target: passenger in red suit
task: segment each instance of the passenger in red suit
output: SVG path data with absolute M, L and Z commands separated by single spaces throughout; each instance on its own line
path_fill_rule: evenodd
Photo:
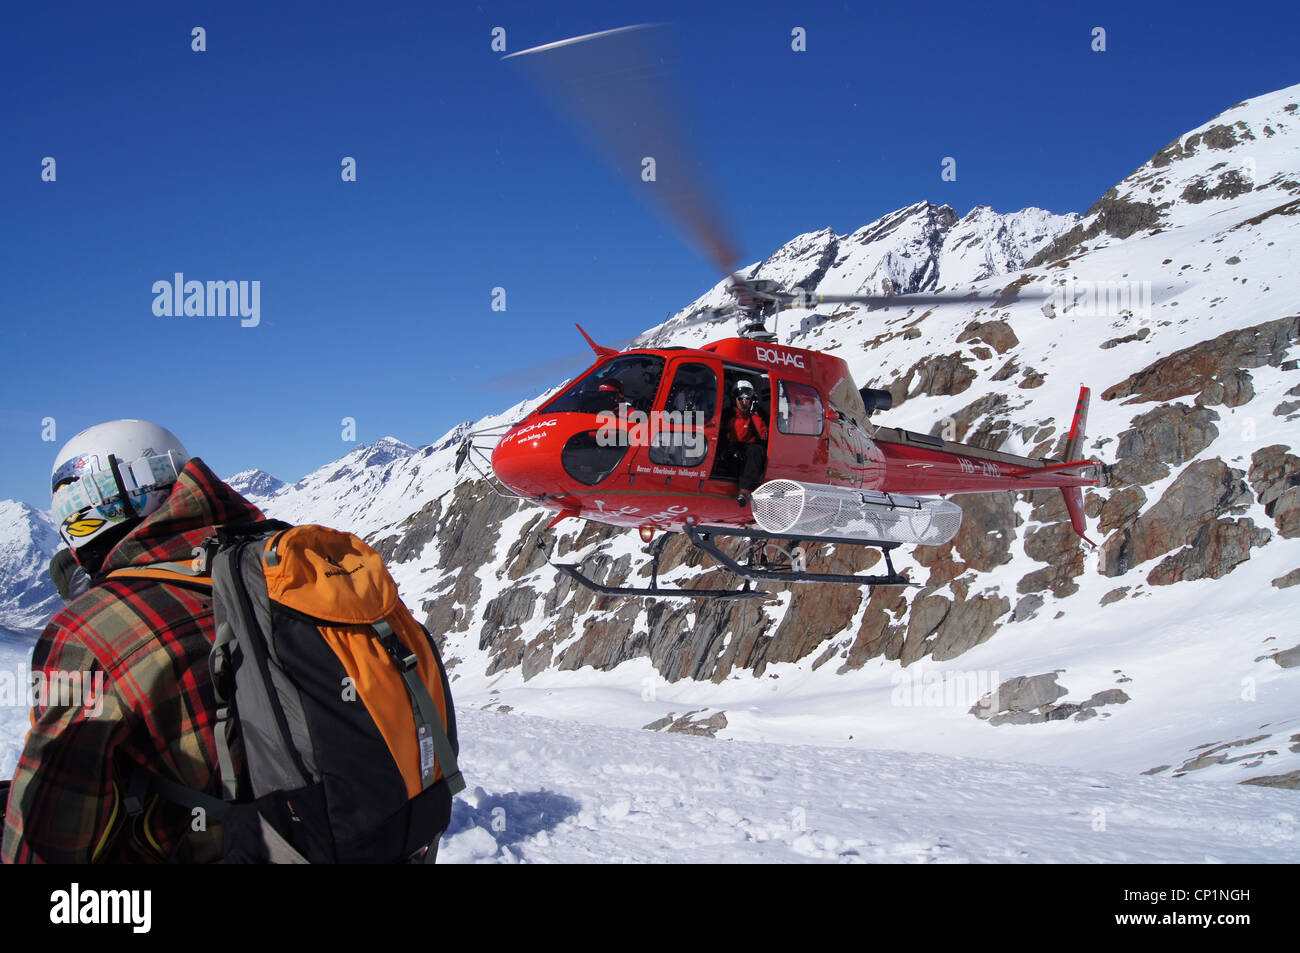
M 768 437 L 768 425 L 756 403 L 756 395 L 752 382 L 741 379 L 734 387 L 734 405 L 729 413 L 723 431 L 740 453 L 742 464 L 737 501 L 742 507 L 748 503 L 750 493 L 761 483 L 766 462 L 766 445 Z

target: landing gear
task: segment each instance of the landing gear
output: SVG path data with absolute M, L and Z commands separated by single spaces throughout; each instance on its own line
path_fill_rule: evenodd
M 806 572 L 806 559 L 804 547 L 795 540 L 796 545 L 784 547 L 765 537 L 752 539 L 746 549 L 745 564 L 747 568 L 779 571 L 788 570 L 798 573 Z
M 664 532 L 645 550 L 651 557 L 651 584 L 649 588 L 607 586 L 593 581 L 583 574 L 577 564 L 554 564 L 556 568 L 587 588 L 603 595 L 680 598 L 706 598 L 726 600 L 747 600 L 768 598 L 768 593 L 751 589 L 751 581 L 834 583 L 865 586 L 917 586 L 898 573 L 892 564 L 891 551 L 900 544 L 891 542 L 865 542 L 851 539 L 818 537 L 815 541 L 858 546 L 867 545 L 880 549 L 888 572 L 882 575 L 863 575 L 807 572 L 805 538 L 738 528 L 697 527 L 688 525 L 682 531 L 694 547 L 709 555 L 728 571 L 746 581 L 741 590 L 705 589 L 688 589 L 660 586 L 658 580 L 660 560 L 664 546 L 671 533 Z M 720 549 L 717 542 L 730 536 L 750 539 L 742 564 Z M 789 542 L 789 547 L 780 546 L 776 541 Z
M 585 587 L 602 595 L 631 596 L 669 598 L 707 598 L 736 601 L 767 598 L 767 593 L 751 589 L 748 579 L 741 590 L 663 588 L 658 583 L 659 566 L 664 546 L 673 533 L 663 532 L 644 551 L 651 556 L 651 585 L 647 588 L 607 586 L 596 582 L 584 575 L 577 564 L 553 564 L 555 568 Z
M 747 579 L 786 582 L 815 582 L 880 586 L 915 585 L 898 573 L 892 565 L 891 552 L 900 543 L 817 536 L 815 541 L 857 546 L 870 546 L 881 550 L 888 572 L 884 575 L 863 575 L 808 572 L 802 544 L 806 537 L 767 533 L 763 531 L 737 528 L 708 528 L 687 525 L 683 530 L 694 546 L 710 555 L 728 570 Z M 755 543 L 764 552 L 774 548 L 788 556 L 789 565 L 773 563 L 761 554 L 756 564 L 741 565 L 719 548 L 714 541 L 734 536 L 752 540 L 749 552 L 754 552 Z M 789 551 L 772 545 L 772 540 L 784 540 L 795 544 Z

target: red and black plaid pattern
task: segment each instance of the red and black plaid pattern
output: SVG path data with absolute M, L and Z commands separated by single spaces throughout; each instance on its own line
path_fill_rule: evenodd
M 220 852 L 215 826 L 206 836 L 192 831 L 189 811 L 154 799 L 143 813 L 129 818 L 123 802 L 132 765 L 138 765 L 187 786 L 205 790 L 215 774 L 214 701 L 207 661 L 214 634 L 210 593 L 149 579 L 103 581 L 55 615 L 39 640 L 33 655 L 33 673 L 48 681 L 76 672 L 93 685 L 93 673 L 103 673 L 103 695 L 97 702 L 49 698 L 33 707 L 32 727 L 11 788 L 0 859 L 6 862 L 144 862 L 165 859 L 199 861 L 216 859 Z M 187 562 L 216 525 L 262 520 L 262 513 L 217 478 L 197 457 L 187 464 L 166 503 L 119 543 L 105 560 L 104 573 L 159 562 Z

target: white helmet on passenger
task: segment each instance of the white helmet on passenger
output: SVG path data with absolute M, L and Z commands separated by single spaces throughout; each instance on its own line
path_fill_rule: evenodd
M 130 529 L 163 504 L 190 456 L 175 435 L 157 424 L 139 420 L 118 420 L 94 426 L 76 435 L 63 446 L 54 463 L 51 480 L 53 517 L 64 540 L 74 552 L 88 548 L 100 549 L 96 565 L 106 554 L 105 544 L 114 544 Z

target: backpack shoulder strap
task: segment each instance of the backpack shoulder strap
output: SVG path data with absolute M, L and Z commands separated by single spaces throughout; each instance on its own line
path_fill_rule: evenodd
M 164 799 L 187 808 L 202 808 L 210 818 L 218 822 L 224 819 L 232 808 L 231 804 L 215 797 L 164 778 L 136 764 L 131 773 L 124 807 L 130 816 L 143 812 L 145 799 L 151 794 L 156 794 Z
M 426 740 L 431 746 L 437 762 L 453 796 L 466 788 L 466 784 L 458 766 L 456 756 L 436 705 L 429 691 L 416 673 L 417 656 L 402 646 L 391 626 L 383 619 L 372 624 L 373 631 L 398 668 L 413 702 L 417 717 L 417 734 L 422 742 Z

